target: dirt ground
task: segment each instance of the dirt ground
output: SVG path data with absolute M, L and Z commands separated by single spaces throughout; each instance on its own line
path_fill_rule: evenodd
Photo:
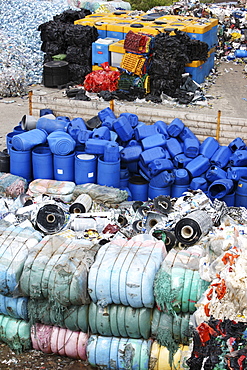
M 238 64 L 231 62 L 221 62 L 217 68 L 217 72 L 208 82 L 208 86 L 205 90 L 205 93 L 208 97 L 206 106 L 202 104 L 186 107 L 171 107 L 171 109 L 184 109 L 189 112 L 205 113 L 211 115 L 220 110 L 224 116 L 246 118 L 247 116 L 247 75 L 245 71 L 245 64 Z M 90 366 L 79 360 L 74 360 L 64 357 L 53 355 L 47 355 L 35 350 L 29 351 L 17 356 L 9 347 L 4 344 L 0 344 L 0 370 L 32 370 L 36 369 L 43 370 L 73 370 L 94 369 Z M 6 134 L 12 131 L 14 126 L 18 125 L 24 115 L 29 113 L 29 105 L 28 96 L 23 97 L 5 98 L 0 99 L 0 152 L 6 147 Z M 31 87 L 41 89 L 42 86 Z

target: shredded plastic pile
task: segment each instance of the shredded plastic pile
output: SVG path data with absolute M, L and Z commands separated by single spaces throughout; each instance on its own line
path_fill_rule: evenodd
M 65 10 L 70 8 L 66 0 L 36 1 L 15 0 L 1 1 L 0 19 L 0 96 L 6 97 L 15 96 L 22 96 L 27 94 L 28 86 L 32 84 L 41 83 L 42 78 L 43 58 L 43 53 L 41 50 L 41 45 L 40 32 L 37 30 L 39 25 L 52 19 L 52 17 L 60 13 Z

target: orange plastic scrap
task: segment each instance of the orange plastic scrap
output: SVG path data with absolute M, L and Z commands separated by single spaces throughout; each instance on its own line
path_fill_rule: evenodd
M 226 253 L 222 258 L 223 263 L 226 265 L 228 263 L 229 263 L 231 267 L 235 262 L 234 259 L 239 257 L 241 255 L 237 254 L 239 255 L 235 255 L 230 253 Z
M 220 283 L 216 284 L 215 283 L 216 289 L 216 290 L 217 297 L 219 300 L 223 298 L 225 296 L 226 292 L 226 286 L 225 281 L 223 278 Z
M 213 299 L 212 298 L 213 291 L 213 287 L 211 287 L 209 291 L 206 295 L 206 298 L 209 300 Z
M 217 336 L 217 332 L 206 323 L 204 322 L 200 324 L 196 329 L 199 335 L 200 339 L 202 343 L 203 344 L 209 340 L 210 340 L 211 336 Z
M 225 281 L 223 278 L 221 281 L 217 283 L 211 284 L 211 287 L 216 287 L 216 288 L 215 292 L 216 290 L 217 297 L 219 300 L 223 298 L 225 296 L 227 287 L 226 286 Z M 209 301 L 212 297 L 212 294 L 211 293 L 211 298 L 209 299 L 208 297 Z M 212 291 L 210 289 L 210 292 L 208 294 Z
M 209 302 L 208 303 L 204 305 L 204 311 L 206 316 L 209 317 L 210 317 L 210 315 Z

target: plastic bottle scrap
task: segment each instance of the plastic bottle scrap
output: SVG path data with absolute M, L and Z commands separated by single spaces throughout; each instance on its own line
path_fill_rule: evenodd
M 0 90 L 0 96 L 6 97 L 15 96 L 22 96 L 27 94 L 28 86 L 36 83 L 40 83 L 42 78 L 43 60 L 43 53 L 41 50 L 41 45 L 40 34 L 38 30 L 39 25 L 50 20 L 52 16 L 57 14 L 69 8 L 68 2 L 64 0 L 54 1 L 42 1 L 26 2 L 22 0 L 13 0 L 1 3 L 2 9 L 0 16 L 1 26 L 0 38 L 1 44 L 1 67 Z

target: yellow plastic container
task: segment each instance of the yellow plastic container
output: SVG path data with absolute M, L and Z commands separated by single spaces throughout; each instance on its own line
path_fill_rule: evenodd
M 102 67 L 98 65 L 93 65 L 92 67 L 92 71 L 103 70 L 103 67 Z M 110 70 L 115 71 L 119 70 L 118 69 L 118 68 L 110 66 L 109 65 Z
M 112 37 L 116 38 L 121 39 L 123 40 L 125 37 L 125 27 L 130 25 L 130 22 L 125 19 L 124 19 L 122 20 L 121 20 L 113 22 L 109 22 L 107 26 L 107 37 Z
M 91 26 L 91 27 L 94 26 L 94 21 L 93 21 L 89 19 L 84 18 L 82 19 L 81 19 L 74 21 L 75 26 L 76 25 Z
M 129 53 L 125 53 L 122 59 L 122 61 L 120 67 L 139 76 L 142 75 L 142 69 L 146 60 L 145 58 L 144 58 L 140 55 Z
M 186 360 L 189 356 L 189 351 L 188 346 L 179 345 L 179 349 L 178 350 L 175 354 L 173 358 L 173 362 L 172 367 L 170 366 L 169 361 L 169 352 L 167 348 L 163 346 L 160 346 L 157 341 L 154 341 L 151 348 L 150 361 L 150 368 L 152 368 L 152 370 L 182 370 L 189 369 L 189 367 L 186 363 Z
M 154 28 L 152 23 L 150 22 L 151 27 L 145 22 L 132 22 L 130 25 L 125 27 L 123 32 L 127 34 L 130 31 L 137 33 L 139 33 L 139 32 L 154 36 L 158 35 L 160 32 L 158 29 Z
M 124 40 L 121 40 L 117 42 L 110 45 L 109 46 L 109 51 L 119 53 L 123 53 L 121 54 L 125 53 L 124 44 Z
M 111 64 L 114 67 L 120 67 L 123 57 L 125 53 L 124 44 L 124 40 L 119 40 L 121 41 L 109 45 L 110 56 Z

